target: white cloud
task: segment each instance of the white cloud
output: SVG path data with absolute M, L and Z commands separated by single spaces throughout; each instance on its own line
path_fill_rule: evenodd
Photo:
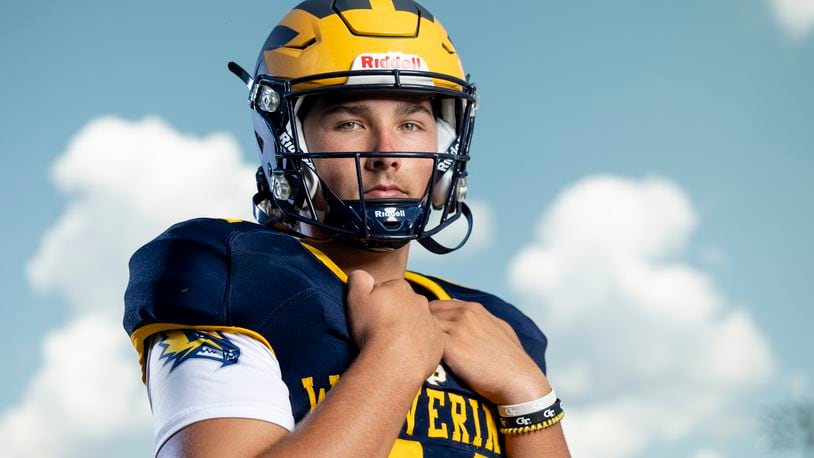
M 680 260 L 699 221 L 687 195 L 673 183 L 659 178 L 632 180 L 609 176 L 585 178 L 563 192 L 542 219 L 534 240 L 515 257 L 510 268 L 510 283 L 523 298 L 524 309 L 551 337 L 550 362 L 552 383 L 570 408 L 565 426 L 575 456 L 629 457 L 660 441 L 675 441 L 703 428 L 699 418 L 713 418 L 725 425 L 739 422 L 728 408 L 732 401 L 764 383 L 774 370 L 773 356 L 764 337 L 748 313 L 727 303 L 709 274 Z
M 0 420 L 0 455 L 11 457 L 93 456 L 89 452 L 106 439 L 140 434 L 149 440 L 150 422 L 149 409 L 144 388 L 139 381 L 140 375 L 134 350 L 129 345 L 118 323 L 95 314 L 88 314 L 77 318 L 63 328 L 48 335 L 42 347 L 43 366 L 31 381 L 20 404 L 5 412 Z
M 152 449 L 151 421 L 145 390 L 141 382 L 137 358 L 120 323 L 129 256 L 138 247 L 176 221 L 205 215 L 250 218 L 251 199 L 254 189 L 254 166 L 244 163 L 236 142 L 222 133 L 201 138 L 182 135 L 158 119 L 130 122 L 114 118 L 102 118 L 91 122 L 78 133 L 53 168 L 53 179 L 58 189 L 68 197 L 67 209 L 42 239 L 39 250 L 28 266 L 29 280 L 36 289 L 64 295 L 75 313 L 70 323 L 50 334 L 43 345 L 43 364 L 30 383 L 21 401 L 0 415 L 0 455 L 12 457 L 103 456 L 123 440 L 135 440 L 146 454 Z
M 40 249 L 28 266 L 29 279 L 36 289 L 59 291 L 78 310 L 117 310 L 127 278 L 127 260 L 136 248 L 178 220 L 201 216 L 210 216 L 251 218 L 251 197 L 254 191 L 254 167 L 243 163 L 238 145 L 231 137 L 220 133 L 200 138 L 180 134 L 158 119 L 147 119 L 134 123 L 109 117 L 92 121 L 78 133 L 55 164 L 52 175 L 57 188 L 69 198 L 68 207 L 57 223 L 44 236 Z
M 788 35 L 794 39 L 801 40 L 806 38 L 814 28 L 814 0 L 770 0 L 776 18 Z

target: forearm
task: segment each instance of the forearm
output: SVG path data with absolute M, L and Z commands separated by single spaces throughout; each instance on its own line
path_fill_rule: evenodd
M 559 422 L 547 428 L 527 433 L 517 434 L 504 434 L 507 457 L 511 458 L 534 457 L 559 458 L 570 457 L 566 441 Z M 517 391 L 510 397 L 499 403 L 504 404 L 514 404 L 540 398 L 544 395 L 551 393 L 552 389 L 542 372 L 535 368 L 527 372 L 531 374 L 530 380 L 535 380 L 520 385 L 526 389 Z
M 320 405 L 290 433 L 271 447 L 264 456 L 307 456 L 311 457 L 362 456 L 370 457 L 387 456 L 404 423 L 406 414 L 423 381 L 424 374 L 405 372 L 405 365 L 399 360 L 400 352 L 398 346 L 392 345 L 387 348 L 368 348 L 363 351 Z

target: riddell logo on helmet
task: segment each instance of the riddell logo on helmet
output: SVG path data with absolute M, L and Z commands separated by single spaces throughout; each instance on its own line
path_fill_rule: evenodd
M 420 56 L 397 53 L 368 53 L 358 55 L 354 61 L 352 67 L 353 70 L 392 70 L 396 69 L 401 70 L 427 70 L 427 65 Z
M 366 55 L 360 55 L 361 69 L 392 69 L 415 70 L 421 70 L 423 67 L 421 58 L 416 56 L 386 55 Z
M 387 218 L 406 217 L 406 213 L 403 209 L 399 209 L 392 207 L 387 207 L 383 211 L 379 210 L 375 210 L 374 213 L 375 217 L 380 218 Z
M 293 142 L 291 136 L 285 132 L 280 135 L 279 139 L 281 146 L 289 152 L 292 153 L 297 153 L 296 148 Z

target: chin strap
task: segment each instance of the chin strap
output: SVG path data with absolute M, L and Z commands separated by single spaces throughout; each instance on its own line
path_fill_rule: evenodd
M 461 248 L 467 241 L 471 233 L 473 225 L 473 220 L 471 211 L 465 203 L 461 203 L 461 211 L 467 222 L 467 231 L 465 236 L 461 242 L 457 246 L 450 248 L 442 245 L 430 237 L 426 237 L 418 240 L 419 243 L 426 249 L 435 254 L 446 254 Z

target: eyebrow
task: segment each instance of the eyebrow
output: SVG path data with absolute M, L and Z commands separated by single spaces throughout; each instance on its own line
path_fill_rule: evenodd
M 361 104 L 337 104 L 326 109 L 323 113 L 323 115 L 329 115 L 337 113 L 344 113 L 357 116 L 364 115 L 370 115 L 371 111 L 368 105 Z M 425 112 L 428 116 L 433 117 L 432 112 L 424 106 L 419 104 L 405 102 L 397 104 L 395 111 L 397 115 L 409 115 L 421 112 Z
M 354 116 L 369 115 L 370 111 L 369 107 L 362 105 L 357 105 L 339 104 L 330 107 L 326 109 L 322 112 L 322 116 L 326 116 L 341 113 L 349 114 Z
M 400 103 L 396 109 L 396 113 L 400 115 L 408 115 L 423 112 L 432 117 L 432 113 L 424 106 L 419 104 L 411 103 Z

